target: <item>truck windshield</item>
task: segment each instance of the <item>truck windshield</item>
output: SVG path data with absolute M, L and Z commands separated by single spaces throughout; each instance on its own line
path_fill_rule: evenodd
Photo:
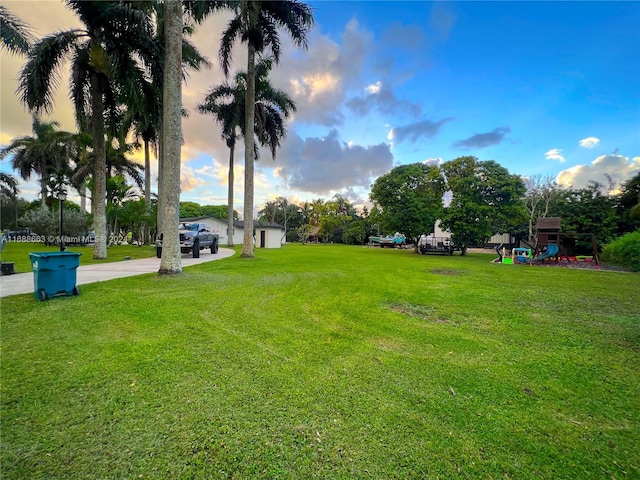
M 182 224 L 182 229 L 185 230 L 198 231 L 198 224 Z

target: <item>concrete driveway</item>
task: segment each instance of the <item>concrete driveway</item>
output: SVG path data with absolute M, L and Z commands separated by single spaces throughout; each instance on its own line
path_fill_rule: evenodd
M 76 271 L 76 284 L 79 285 L 96 282 L 155 272 L 159 271 L 160 259 L 153 257 L 148 258 L 79 266 Z M 0 276 L 0 297 L 34 292 L 34 281 L 33 272 Z M 227 258 L 235 254 L 235 250 L 220 247 L 217 254 L 212 254 L 207 250 L 202 251 L 199 258 L 195 259 L 188 255 L 182 255 L 182 268 L 202 263 Z

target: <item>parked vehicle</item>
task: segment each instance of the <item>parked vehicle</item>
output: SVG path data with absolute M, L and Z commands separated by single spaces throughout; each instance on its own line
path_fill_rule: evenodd
M 400 247 L 406 244 L 406 237 L 402 234 L 396 231 L 395 235 L 388 235 L 385 237 L 377 236 L 373 236 L 369 237 L 369 242 L 375 245 L 379 244 L 381 248 L 388 247 L 393 248 L 397 246 Z
M 199 258 L 201 249 L 209 248 L 212 254 L 218 253 L 218 234 L 211 231 L 208 225 L 200 223 L 181 223 L 179 231 L 180 249 L 181 253 L 191 253 L 193 258 Z M 156 252 L 157 258 L 161 258 L 163 235 L 161 234 L 156 241 Z
M 434 253 L 453 255 L 455 248 L 454 244 L 449 237 L 436 237 L 432 235 L 428 235 L 422 234 L 418 241 L 418 250 L 421 254 Z

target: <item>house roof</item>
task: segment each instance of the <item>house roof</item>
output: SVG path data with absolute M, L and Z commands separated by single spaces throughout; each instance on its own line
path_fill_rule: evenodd
M 281 230 L 285 230 L 285 227 L 277 223 L 271 222 L 265 222 L 261 223 L 254 223 L 254 227 L 271 228 L 277 228 Z
M 194 217 L 182 218 L 178 221 L 181 223 L 187 223 L 191 222 L 196 223 L 203 220 L 214 219 L 226 224 L 226 219 L 220 219 L 216 217 L 210 216 L 202 216 L 200 217 Z M 282 230 L 286 228 L 278 223 L 270 222 L 258 223 L 254 222 L 254 227 L 271 228 L 276 228 Z M 244 221 L 236 220 L 234 218 L 233 223 L 234 227 L 239 228 L 244 228 Z
M 194 217 L 182 218 L 178 221 L 181 223 L 187 223 L 192 222 L 196 223 L 205 220 L 214 219 L 226 224 L 227 220 L 225 219 L 221 219 L 216 217 L 210 216 L 202 216 L 200 217 Z M 233 222 L 234 227 L 239 228 L 244 228 L 244 222 L 234 219 Z

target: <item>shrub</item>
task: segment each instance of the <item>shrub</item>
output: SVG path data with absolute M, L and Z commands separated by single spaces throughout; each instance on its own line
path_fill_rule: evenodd
M 49 210 L 45 207 L 41 207 L 28 212 L 21 218 L 20 223 L 27 226 L 32 232 L 41 237 L 46 238 L 57 233 L 58 224 Z
M 21 223 L 27 226 L 35 233 L 45 239 L 45 243 L 55 243 L 49 240 L 49 238 L 53 239 L 59 235 L 59 212 L 52 212 L 45 208 L 40 208 L 29 212 L 21 219 Z M 74 237 L 81 236 L 87 233 L 87 219 L 86 215 L 78 210 L 71 210 L 64 210 L 64 235 Z
M 616 264 L 627 268 L 633 271 L 640 271 L 640 229 L 634 232 L 626 234 L 605 246 L 601 258 L 604 261 Z

